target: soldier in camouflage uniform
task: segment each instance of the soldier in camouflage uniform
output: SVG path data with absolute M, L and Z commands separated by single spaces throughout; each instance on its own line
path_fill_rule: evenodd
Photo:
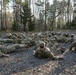
M 70 49 L 71 52 L 74 47 L 75 52 L 76 50 L 76 41 L 73 42 L 72 42 L 69 49 Z
M 68 42 L 71 43 L 75 40 L 74 38 L 74 34 L 71 34 L 70 39 L 69 38 Z
M 54 37 L 57 42 L 62 43 L 67 41 L 67 38 L 63 36 L 56 36 Z
M 11 56 L 9 54 L 5 54 L 0 51 L 0 58 L 3 56 L 7 57 Z
M 26 45 L 24 44 L 14 44 L 12 45 L 7 46 L 1 45 L 0 46 L 0 57 L 5 56 L 9 56 L 8 53 L 17 52 L 18 51 L 22 51 L 22 48 L 26 48 Z
M 48 47 L 45 47 L 45 42 L 40 42 L 40 47 L 39 47 L 35 50 L 34 51 L 34 55 L 37 57 L 42 58 L 40 57 L 45 58 L 58 59 L 63 58 L 63 56 L 54 56 L 53 54 Z

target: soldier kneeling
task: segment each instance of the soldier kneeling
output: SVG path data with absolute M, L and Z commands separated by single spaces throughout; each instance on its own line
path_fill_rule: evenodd
M 41 58 L 45 58 L 58 59 L 63 59 L 63 55 L 59 56 L 54 56 L 53 54 L 48 47 L 45 46 L 45 42 L 41 41 L 43 42 L 40 42 L 40 47 L 39 47 L 35 50 L 34 51 L 34 55 L 37 57 Z

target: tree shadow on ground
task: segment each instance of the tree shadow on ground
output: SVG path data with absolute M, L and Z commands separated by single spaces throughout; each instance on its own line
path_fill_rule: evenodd
M 60 65 L 56 68 L 50 73 L 47 75 L 75 75 L 76 74 L 75 70 L 76 72 L 76 53 L 74 52 L 70 53 L 72 52 L 68 52 L 65 56 L 64 60 L 62 60 L 58 61 L 58 65 Z
M 16 53 L 14 53 L 10 54 L 10 57 L 8 58 L 1 58 L 0 61 L 0 75 L 9 75 L 14 74 L 20 72 L 24 72 L 35 68 L 39 66 L 47 63 L 48 62 L 50 62 L 46 59 L 40 59 L 33 56 L 33 48 L 30 48 L 29 50 Z M 51 62 L 52 62 L 52 61 L 51 60 Z
M 62 75 L 68 75 L 64 73 L 64 71 L 66 69 L 71 69 L 72 71 L 71 67 L 73 67 L 76 63 L 76 53 L 72 52 L 73 53 L 68 52 L 65 56 L 64 60 L 54 60 L 56 61 L 44 59 L 39 59 L 33 56 L 33 48 L 31 48 L 27 50 L 26 51 L 18 52 L 10 54 L 10 57 L 8 58 L 1 58 L 0 61 L 0 75 L 11 75 L 15 74 L 22 75 L 21 73 L 24 73 L 24 75 L 29 75 L 30 73 L 29 74 L 25 74 L 27 71 L 28 73 L 30 69 L 31 71 L 33 69 L 34 70 L 37 66 L 37 68 L 41 66 L 49 63 L 50 61 L 50 65 L 49 66 L 53 64 L 54 63 L 58 62 L 58 67 L 55 67 L 56 65 L 57 64 L 53 65 L 54 69 L 53 67 L 51 71 L 46 74 L 49 75 L 55 75 L 53 74 L 58 75 L 61 73 L 63 73 Z M 68 73 L 70 73 L 69 71 Z M 45 73 L 44 75 L 46 75 Z M 21 74 L 18 74 L 19 73 Z

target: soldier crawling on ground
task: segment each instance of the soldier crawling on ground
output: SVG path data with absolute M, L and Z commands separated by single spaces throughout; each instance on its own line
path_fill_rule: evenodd
M 5 54 L 0 51 L 0 59 L 3 55 L 5 57 L 9 57 L 10 55 L 9 54 Z
M 74 40 L 75 42 L 74 35 L 75 34 L 71 34 L 70 39 L 67 41 L 71 44 Z
M 7 53 L 17 52 L 20 51 L 25 50 L 27 49 L 23 49 L 21 48 L 26 48 L 26 45 L 24 44 L 15 44 L 7 46 L 1 45 L 0 46 L 0 57 L 1 57 L 5 56 L 3 57 L 8 57 L 11 56 Z
M 34 51 L 34 55 L 37 57 L 41 58 L 45 58 L 58 59 L 63 59 L 63 55 L 58 56 L 54 56 L 54 55 L 50 50 L 49 48 L 45 46 L 45 42 L 41 41 L 40 43 L 40 47 L 39 47 L 35 50 Z

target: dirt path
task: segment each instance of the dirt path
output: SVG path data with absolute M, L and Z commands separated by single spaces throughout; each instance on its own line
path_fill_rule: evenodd
M 54 60 L 40 59 L 34 57 L 32 53 L 33 53 L 33 48 L 31 48 L 23 52 L 13 53 L 9 55 L 12 55 L 8 58 L 4 58 L 6 57 L 0 59 L 0 75 L 76 75 L 76 53 L 74 52 L 71 53 L 69 52 L 66 54 L 64 60 Z
M 6 58 L 8 57 L 0 58 L 0 75 L 76 75 L 76 52 L 68 52 L 65 56 L 63 60 L 54 60 L 40 59 L 34 57 L 33 54 L 33 48 L 30 48 L 26 50 L 21 52 L 18 52 L 10 54 L 10 57 Z M 74 32 L 70 32 L 76 34 L 75 30 Z

